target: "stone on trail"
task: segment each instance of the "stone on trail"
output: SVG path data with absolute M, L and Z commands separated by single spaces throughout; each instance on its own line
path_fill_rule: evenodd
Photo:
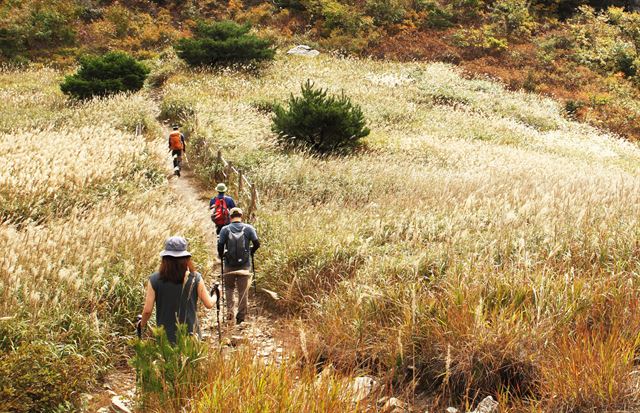
M 453 407 L 449 407 L 446 409 L 446 413 L 457 413 L 460 411 L 457 408 Z
M 124 413 L 132 413 L 132 412 L 126 405 L 120 396 L 115 396 L 111 398 L 112 406 L 117 412 Z
M 287 52 L 287 54 L 290 54 L 310 57 L 314 57 L 319 56 L 320 52 L 306 45 L 299 45 L 294 47 Z
M 480 402 L 474 411 L 470 412 L 471 413 L 493 413 L 497 411 L 498 407 L 498 402 L 491 397 L 493 396 L 488 396 Z

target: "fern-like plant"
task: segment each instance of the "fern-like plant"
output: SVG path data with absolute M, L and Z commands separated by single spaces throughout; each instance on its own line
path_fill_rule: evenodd
M 198 391 L 198 384 L 204 379 L 206 372 L 204 362 L 207 355 L 207 346 L 195 337 L 189 334 L 185 324 L 179 324 L 177 331 L 175 344 L 171 344 L 167 338 L 166 333 L 162 327 L 153 329 L 153 339 L 145 340 L 136 340 L 134 345 L 135 355 L 130 362 L 136 371 L 138 384 L 143 404 L 155 406 L 163 406 L 164 409 L 178 411 L 186 400 L 190 399 L 195 391 Z M 167 405 L 172 407 L 175 409 L 168 409 Z

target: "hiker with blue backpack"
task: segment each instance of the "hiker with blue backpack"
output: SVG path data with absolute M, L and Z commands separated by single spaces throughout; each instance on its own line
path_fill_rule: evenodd
M 242 222 L 243 213 L 240 208 L 235 207 L 230 210 L 230 223 L 222 228 L 220 232 L 217 247 L 219 256 L 223 264 L 223 281 L 228 321 L 233 320 L 234 290 L 238 290 L 238 311 L 235 318 L 238 325 L 244 322 L 247 313 L 248 295 L 252 277 L 251 269 L 253 264 L 253 257 L 260 244 L 255 227 Z
M 211 198 L 209 206 L 211 213 L 211 218 L 216 227 L 216 234 L 220 234 L 222 228 L 230 223 L 230 210 L 236 207 L 235 201 L 230 196 L 226 195 L 227 187 L 224 183 L 218 183 L 215 190 L 219 193 L 215 197 Z

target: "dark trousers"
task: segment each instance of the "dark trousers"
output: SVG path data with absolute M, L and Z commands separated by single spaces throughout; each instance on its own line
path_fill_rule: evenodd
M 180 167 L 182 159 L 182 150 L 172 150 L 173 164 L 174 168 L 176 167 Z

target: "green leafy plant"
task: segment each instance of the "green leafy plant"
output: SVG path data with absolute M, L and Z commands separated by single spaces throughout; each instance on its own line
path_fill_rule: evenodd
M 104 96 L 121 92 L 133 92 L 141 89 L 149 72 L 148 68 L 124 52 L 109 52 L 102 56 L 87 56 L 80 58 L 80 67 L 76 74 L 66 77 L 60 86 L 63 93 L 79 99 L 86 99 L 96 96 Z
M 171 406 L 178 410 L 198 388 L 198 384 L 203 380 L 206 374 L 205 363 L 203 363 L 207 356 L 207 346 L 187 332 L 186 325 L 182 324 L 178 326 L 175 345 L 170 343 L 163 328 L 153 328 L 153 340 L 137 340 L 134 346 L 135 354 L 130 363 L 136 369 L 139 387 L 142 392 L 143 403 L 153 402 L 163 406 Z
M 288 103 L 288 110 L 280 106 L 275 108 L 272 130 L 277 133 L 279 142 L 288 147 L 303 147 L 318 153 L 343 153 L 353 149 L 358 145 L 360 139 L 367 136 L 371 131 L 366 126 L 366 120 L 359 106 L 353 104 L 349 98 L 343 93 L 338 96 L 329 95 L 327 90 L 315 88 L 313 83 L 309 80 L 301 86 L 301 97 L 291 96 Z
M 195 30 L 194 38 L 184 38 L 179 40 L 175 46 L 178 56 L 192 66 L 205 66 L 226 65 L 251 62 L 272 60 L 275 55 L 275 51 L 270 40 L 260 38 L 249 33 L 251 26 L 247 24 L 241 25 L 231 21 L 223 21 L 211 23 L 199 22 Z

